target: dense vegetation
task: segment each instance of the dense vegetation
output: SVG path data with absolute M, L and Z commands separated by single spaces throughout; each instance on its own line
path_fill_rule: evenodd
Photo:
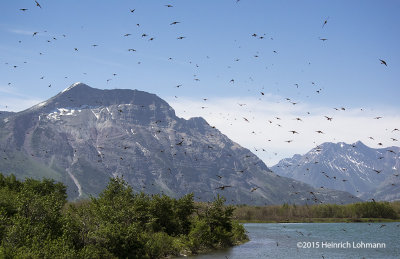
M 381 221 L 387 219 L 395 220 L 400 218 L 400 202 L 373 202 L 363 202 L 344 205 L 330 204 L 306 205 L 291 205 L 287 204 L 271 206 L 248 206 L 246 205 L 238 206 L 234 212 L 234 217 L 240 221 L 255 222 L 259 221 L 270 222 L 307 222 L 324 221 L 328 222 L 333 221 L 352 221 L 354 222 L 366 220 L 370 220 Z
M 243 226 L 232 220 L 234 208 L 230 206 L 224 206 L 224 198 L 218 196 L 212 203 L 203 204 L 199 206 L 194 203 L 192 193 L 179 199 L 174 199 L 164 195 L 154 195 L 150 196 L 143 193 L 135 193 L 121 178 L 111 178 L 107 188 L 96 198 L 92 198 L 87 201 L 68 203 L 66 199 L 66 186 L 46 179 L 42 181 L 27 179 L 23 182 L 17 180 L 13 175 L 6 177 L 0 174 L 0 258 L 158 258 L 170 255 L 178 255 L 182 253 L 195 253 L 209 249 L 231 246 L 237 243 L 246 241 L 247 237 Z

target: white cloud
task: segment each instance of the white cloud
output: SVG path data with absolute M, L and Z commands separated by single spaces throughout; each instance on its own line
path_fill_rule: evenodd
M 11 98 L 5 97 L 7 98 L 0 97 L 0 101 L 1 105 L 0 106 L 0 110 L 9 111 L 21 111 L 31 107 L 41 102 L 41 100 L 37 99 L 29 99 L 14 97 L 16 98 Z
M 28 35 L 32 36 L 34 32 L 34 31 L 23 30 L 19 29 L 8 29 L 9 32 L 20 35 Z
M 168 101 L 175 110 L 178 116 L 186 118 L 201 116 L 205 118 L 210 124 L 217 127 L 220 131 L 239 144 L 249 149 L 263 160 L 269 167 L 275 164 L 282 158 L 290 157 L 295 154 L 304 154 L 314 147 L 324 142 L 340 142 L 353 143 L 360 140 L 370 147 L 378 148 L 380 142 L 385 146 L 400 145 L 390 138 L 400 139 L 399 131 L 392 132 L 394 128 L 400 128 L 400 113 L 386 109 L 370 111 L 355 108 L 338 111 L 331 107 L 318 107 L 305 103 L 293 104 L 278 96 L 266 95 L 261 98 L 233 98 L 213 99 L 202 101 L 186 98 L 170 98 Z M 325 116 L 332 117 L 332 121 L 327 120 Z M 291 134 L 292 129 L 300 134 Z M 378 116 L 382 116 L 382 119 L 373 119 Z M 316 133 L 320 130 L 324 133 Z M 289 143 L 284 141 L 293 141 Z M 295 118 L 300 118 L 300 121 Z
M 4 93 L 7 94 L 7 97 L 3 96 L 0 96 L 0 110 L 8 111 L 12 111 L 16 112 L 24 110 L 33 106 L 39 103 L 44 100 L 37 98 L 33 97 L 22 94 L 15 91 L 11 88 L 6 86 L 0 86 L 0 93 Z

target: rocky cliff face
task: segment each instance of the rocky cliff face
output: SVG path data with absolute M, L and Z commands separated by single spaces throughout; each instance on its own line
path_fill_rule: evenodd
M 370 199 L 391 201 L 400 199 L 400 147 L 393 147 L 377 149 L 370 148 L 361 142 L 357 142 L 353 144 L 339 143 L 325 143 L 313 149 L 305 155 L 296 155 L 290 158 L 282 160 L 276 165 L 270 168 L 277 174 L 308 183 L 317 188 L 322 187 L 346 191 L 364 199 Z
M 226 197 L 228 202 L 239 204 L 253 204 L 310 203 L 319 202 L 342 203 L 359 201 L 348 193 L 314 188 L 306 184 L 273 174 L 262 161 L 248 150 L 235 143 L 201 118 L 183 119 L 176 116 L 174 110 L 164 101 L 155 95 L 136 90 L 103 90 L 95 89 L 81 83 L 76 83 L 52 98 L 31 108 L 0 120 L 0 145 L 2 152 L 0 172 L 7 174 L 13 173 L 20 177 L 49 177 L 67 184 L 70 199 L 82 198 L 97 194 L 103 190 L 110 177 L 121 176 L 137 191 L 143 191 L 147 193 L 163 193 L 176 197 L 193 192 L 197 200 L 210 201 L 218 192 Z

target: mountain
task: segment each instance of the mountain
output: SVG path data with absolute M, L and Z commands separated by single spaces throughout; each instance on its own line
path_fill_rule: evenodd
M 295 155 L 291 158 L 283 159 L 276 165 L 271 167 L 272 171 L 282 176 L 288 177 L 308 183 L 317 188 L 323 187 L 345 191 L 366 200 L 371 199 L 389 201 L 400 200 L 400 147 L 392 147 L 376 149 L 368 147 L 359 141 L 353 144 L 339 143 L 325 143 L 313 149 L 304 155 Z
M 13 114 L 14 114 L 14 112 L 2 111 L 0 111 L 0 119 L 3 118 L 10 116 Z
M 137 90 L 103 90 L 92 88 L 82 83 L 75 83 L 57 95 L 44 102 L 0 120 L 0 146 L 2 151 L 0 171 L 6 174 L 14 173 L 18 178 L 31 177 L 37 178 L 48 177 L 64 182 L 68 188 L 67 192 L 70 199 L 86 198 L 90 195 L 96 195 L 104 189 L 110 177 L 122 176 L 136 191 L 143 191 L 147 193 L 163 193 L 175 197 L 193 192 L 197 200 L 206 201 L 210 200 L 219 193 L 226 197 L 228 202 L 239 204 L 266 204 L 327 202 L 332 203 L 348 203 L 360 200 L 345 192 L 329 190 L 318 190 L 306 184 L 274 174 L 257 156 L 231 140 L 209 124 L 202 118 L 181 119 L 176 116 L 174 111 L 166 102 L 155 95 Z

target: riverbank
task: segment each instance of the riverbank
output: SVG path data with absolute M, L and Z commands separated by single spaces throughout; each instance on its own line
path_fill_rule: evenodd
M 356 219 L 352 218 L 291 218 L 293 219 L 283 220 L 239 220 L 238 222 L 243 224 L 250 223 L 358 223 L 356 222 L 365 223 L 374 223 L 395 222 L 400 222 L 400 219 L 395 219 L 373 218 L 360 218 Z
M 235 206 L 233 217 L 241 223 L 335 223 L 358 222 L 396 222 L 400 221 L 400 202 L 364 202 L 344 205 L 330 204 L 302 205 L 289 204 L 265 206 L 255 206 L 243 205 Z

